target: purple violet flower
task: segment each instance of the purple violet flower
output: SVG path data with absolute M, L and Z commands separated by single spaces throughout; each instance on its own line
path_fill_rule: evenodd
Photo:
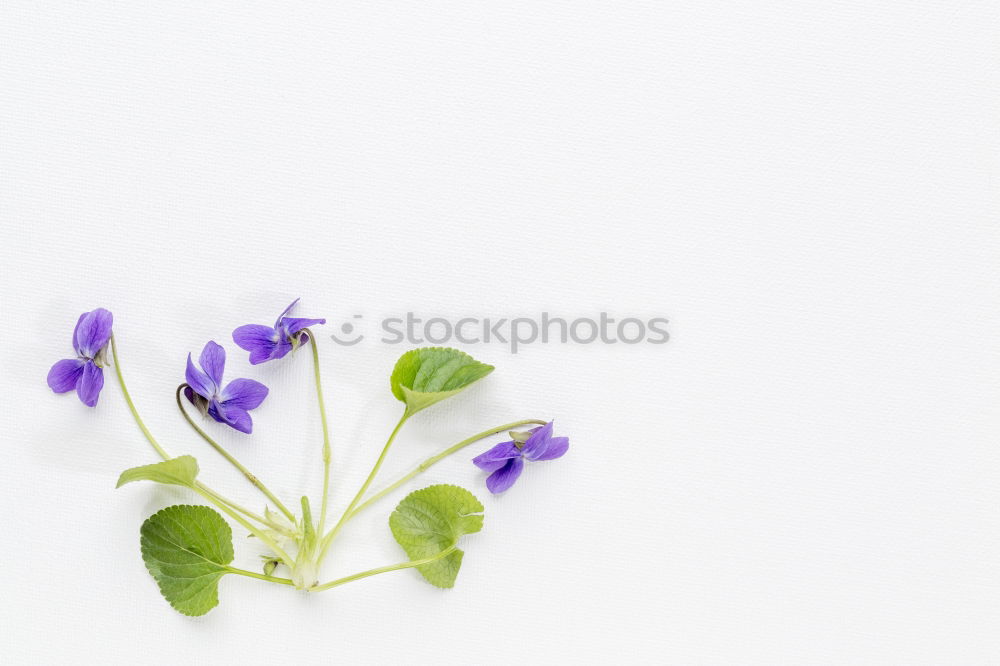
M 77 358 L 60 360 L 53 365 L 47 376 L 47 384 L 55 393 L 63 393 L 76 389 L 78 397 L 87 406 L 94 407 L 97 403 L 104 381 L 102 368 L 105 364 L 105 352 L 112 333 L 113 316 L 111 312 L 103 308 L 98 308 L 92 311 L 81 314 L 74 330 L 72 344 L 77 353 Z
M 569 444 L 568 437 L 552 437 L 553 421 L 543 426 L 532 429 L 525 442 L 509 441 L 500 443 L 472 460 L 477 467 L 491 473 L 486 482 L 487 487 L 491 493 L 498 494 L 510 488 L 519 477 L 523 469 L 525 459 L 531 461 L 545 461 L 559 458 L 567 452 Z
M 308 342 L 308 334 L 302 329 L 314 325 L 325 324 L 326 320 L 289 317 L 285 316 L 300 300 L 296 299 L 278 317 L 273 327 L 263 325 L 249 324 L 236 328 L 232 335 L 234 342 L 241 348 L 250 352 L 250 363 L 255 365 L 270 360 L 282 358 L 290 351 Z
M 211 416 L 216 421 L 248 434 L 252 432 L 252 420 L 248 410 L 258 407 L 268 394 L 268 388 L 259 382 L 249 379 L 235 379 L 222 389 L 222 380 L 225 363 L 225 349 L 213 341 L 208 341 L 205 346 L 198 360 L 203 370 L 199 370 L 193 363 L 190 352 L 187 360 L 185 396 L 204 414 Z

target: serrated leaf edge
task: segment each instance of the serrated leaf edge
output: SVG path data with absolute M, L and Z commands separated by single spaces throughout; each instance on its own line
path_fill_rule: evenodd
M 480 508 L 476 511 L 469 513 L 457 513 L 462 518 L 470 516 L 480 516 L 484 518 L 485 508 L 480 500 L 469 490 L 460 485 L 444 484 L 434 484 L 410 492 L 400 501 L 390 515 L 390 519 L 411 496 L 435 487 L 457 489 L 469 494 L 476 502 Z M 456 546 L 453 551 L 441 559 L 446 561 L 454 556 L 458 559 L 456 569 L 460 570 L 464 555 L 464 551 Z M 440 589 L 449 589 L 454 587 L 454 578 L 450 585 L 442 585 L 427 578 L 422 571 L 425 565 L 416 567 L 424 581 Z M 406 548 L 400 543 L 395 534 L 391 529 L 391 522 L 389 530 L 393 533 L 393 537 L 405 552 Z M 459 536 L 465 536 L 476 532 L 468 532 Z M 452 545 L 453 547 L 458 543 L 457 537 Z M 477 531 L 481 531 L 482 524 Z
M 191 613 L 177 606 L 174 600 L 168 598 L 163 589 L 163 585 L 147 561 L 147 550 L 144 545 L 144 536 L 141 529 L 149 521 L 173 509 L 184 508 L 204 508 L 214 511 L 212 508 L 204 505 L 178 504 L 165 507 L 147 517 L 140 528 L 140 551 L 145 568 L 156 583 L 162 598 L 176 611 L 188 617 L 201 617 L 219 605 L 218 592 L 218 587 L 216 586 L 214 603 L 202 613 Z M 228 572 L 220 571 L 191 577 L 171 576 L 173 578 L 192 580 L 208 576 L 216 576 L 220 579 Z M 190 553 L 218 566 L 225 567 L 229 564 L 221 565 L 212 561 L 200 554 L 178 545 L 180 550 Z M 232 530 L 228 523 L 223 519 L 223 523 L 227 529 L 231 547 L 232 541 Z M 160 559 L 150 554 L 148 558 L 166 564 L 171 564 Z
M 406 351 L 396 362 L 390 375 L 390 387 L 391 391 L 396 399 L 408 404 L 407 393 L 422 396 L 434 396 L 439 395 L 443 397 L 415 410 L 419 411 L 435 403 L 462 391 L 485 378 L 497 368 L 493 365 L 479 360 L 462 350 L 450 347 L 437 346 L 419 347 Z M 396 394 L 393 384 L 393 378 L 396 372 L 396 367 L 408 355 L 426 351 L 439 351 L 454 352 L 487 369 L 484 375 L 461 387 L 448 391 L 426 392 L 414 390 L 401 384 L 399 388 L 403 394 L 402 398 Z

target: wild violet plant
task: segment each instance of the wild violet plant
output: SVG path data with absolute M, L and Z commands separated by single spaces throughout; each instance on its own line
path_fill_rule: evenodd
M 549 461 L 566 454 L 569 444 L 567 437 L 554 437 L 552 421 L 525 419 L 490 428 L 467 438 L 422 461 L 415 470 L 365 497 L 403 425 L 417 413 L 468 388 L 495 369 L 458 350 L 438 347 L 412 349 L 401 356 L 390 375 L 391 394 L 405 407 L 367 478 L 335 523 L 327 530 L 331 461 L 331 444 L 321 381 L 318 342 L 309 327 L 325 324 L 325 320 L 289 317 L 297 299 L 277 319 L 274 326 L 248 324 L 233 330 L 233 342 L 250 353 L 251 365 L 283 359 L 306 344 L 311 348 L 315 386 L 321 418 L 323 481 L 317 517 L 307 496 L 301 495 L 297 514 L 198 424 L 185 406 L 185 400 L 202 415 L 206 428 L 230 427 L 250 436 L 253 424 L 250 412 L 268 398 L 268 387 L 252 379 L 238 378 L 225 384 L 226 349 L 212 340 L 206 343 L 196 365 L 189 353 L 185 376 L 174 397 L 184 420 L 213 448 L 240 471 L 267 499 L 260 514 L 220 494 L 202 481 L 196 459 L 192 455 L 170 456 L 154 437 L 141 418 L 125 384 L 112 329 L 113 315 L 102 307 L 80 315 L 71 339 L 76 357 L 55 362 L 46 382 L 57 394 L 75 390 L 86 406 L 96 407 L 102 389 L 108 349 L 123 396 L 136 423 L 162 461 L 123 471 L 116 487 L 139 480 L 186 487 L 212 506 L 176 504 L 151 515 L 139 529 L 142 560 L 170 605 L 184 615 L 204 615 L 218 604 L 218 583 L 225 574 L 236 574 L 316 593 L 380 573 L 415 568 L 432 586 L 452 588 L 465 554 L 458 546 L 460 538 L 482 529 L 484 507 L 472 493 L 456 485 L 437 484 L 409 493 L 389 516 L 389 529 L 409 560 L 319 583 L 320 567 L 343 526 L 368 507 L 445 458 L 485 438 L 510 430 L 511 440 L 500 443 L 472 460 L 477 467 L 490 473 L 486 481 L 489 492 L 500 493 L 510 488 L 521 474 L 525 461 Z M 231 527 L 220 511 L 270 550 L 263 558 L 262 573 L 230 566 L 234 558 Z

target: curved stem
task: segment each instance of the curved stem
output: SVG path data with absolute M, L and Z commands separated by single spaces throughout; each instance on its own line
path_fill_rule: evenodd
M 124 397 L 134 419 L 147 439 L 163 460 L 170 460 L 169 454 L 160 446 L 142 420 L 133 402 L 123 377 L 120 366 L 114 334 L 110 335 L 110 342 L 115 370 Z
M 421 462 L 415 469 L 398 480 L 375 494 L 353 509 L 347 517 L 348 522 L 359 512 L 377 500 L 389 493 L 443 459 L 484 438 L 525 425 L 537 424 L 544 425 L 546 421 L 535 419 L 527 419 L 495 427 L 472 436 L 460 442 Z
M 323 434 L 323 444 L 322 455 L 324 467 L 322 496 L 320 514 L 320 518 L 317 529 L 318 533 L 322 534 L 325 527 L 329 490 L 331 453 L 329 430 L 322 387 L 317 339 L 311 330 L 307 328 L 303 330 L 309 335 L 312 352 L 315 384 Z
M 272 549 L 283 561 L 288 566 L 292 566 L 294 561 L 272 539 L 248 522 L 231 508 L 236 505 L 198 480 L 191 489 L 193 490 L 242 525 Z M 111 340 L 112 355 L 116 373 L 121 388 L 129 408 L 136 422 L 147 439 L 164 461 L 172 457 L 160 446 L 142 420 L 130 396 L 122 374 L 114 336 L 112 333 Z
M 244 476 L 280 509 L 290 521 L 295 522 L 295 517 L 284 505 L 265 485 L 262 481 L 252 473 L 196 424 L 187 412 L 181 399 L 181 392 L 188 384 L 181 384 L 177 389 L 175 396 L 178 407 L 188 424 L 208 443 L 231 464 L 244 474 Z
M 393 442 L 401 428 L 410 415 L 407 410 L 400 419 L 391 433 L 385 445 L 374 466 L 363 484 L 334 527 L 329 533 L 324 536 L 317 563 L 322 562 L 331 542 L 346 522 L 349 515 L 367 490 L 380 468 Z
M 196 480 L 196 484 L 211 495 L 217 500 L 226 504 L 236 510 L 266 526 L 271 527 L 271 522 L 264 517 L 250 510 L 223 496 L 202 483 Z
M 430 563 L 446 556 L 455 550 L 456 546 L 453 545 L 434 556 L 427 558 L 387 566 L 369 570 L 338 579 L 312 588 L 310 591 L 323 591 L 352 581 L 382 573 L 409 568 L 415 567 Z
M 257 573 L 233 567 L 227 567 L 228 572 L 271 582 L 287 585 L 295 585 L 290 579 L 271 576 Z
M 280 558 L 284 564 L 290 568 L 294 565 L 294 559 L 289 556 L 277 543 L 266 534 L 250 523 L 232 509 L 225 503 L 218 501 L 214 496 L 214 491 L 209 490 L 202 485 L 197 483 L 191 488 L 197 493 L 214 504 L 222 511 L 228 515 L 234 520 L 240 524 L 267 546 Z

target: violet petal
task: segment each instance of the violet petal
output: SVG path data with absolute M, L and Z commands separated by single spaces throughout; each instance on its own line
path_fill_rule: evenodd
M 509 459 L 521 457 L 521 452 L 517 447 L 513 441 L 509 441 L 499 443 L 487 451 L 471 460 L 478 467 L 486 471 L 493 472 L 504 466 Z
M 509 459 L 504 466 L 492 473 L 487 479 L 486 484 L 489 491 L 494 494 L 500 493 L 510 488 L 522 473 L 524 462 L 520 457 Z
M 207 399 L 211 399 L 214 395 L 217 389 L 215 384 L 208 375 L 195 366 L 189 352 L 185 376 L 187 384 L 198 394 Z
M 322 319 L 296 318 L 284 317 L 280 322 L 280 327 L 283 327 L 286 331 L 288 335 L 293 335 L 296 333 L 309 326 L 325 324 L 326 320 Z
M 225 361 L 225 349 L 220 345 L 212 341 L 207 342 L 200 355 L 199 362 L 205 373 L 213 382 L 216 387 L 220 387 L 222 383 L 222 378 L 224 373 Z
M 88 406 L 93 407 L 97 404 L 100 392 L 104 383 L 103 370 L 96 365 L 93 361 L 87 361 L 84 365 L 83 370 L 78 380 L 76 388 L 78 396 L 82 402 Z
M 277 318 L 274 328 L 276 329 L 280 328 L 281 321 L 292 309 L 295 305 L 299 302 L 300 298 L 296 298 L 292 303 L 287 306 Z
M 276 329 L 271 327 L 255 324 L 249 324 L 236 328 L 231 335 L 234 341 L 238 346 L 247 351 L 251 351 L 261 346 L 266 346 L 269 348 L 274 345 L 278 338 L 278 334 Z
M 554 422 L 550 421 L 543 426 L 532 430 L 532 433 L 523 445 L 522 450 L 525 456 L 532 460 L 545 452 L 552 435 L 553 426 Z
M 231 407 L 227 405 L 228 416 L 233 420 L 229 425 L 235 429 L 246 434 L 252 434 L 252 419 L 249 413 L 245 410 L 238 407 Z
M 85 361 L 81 359 L 64 359 L 55 363 L 50 370 L 47 376 L 47 382 L 49 387 L 56 393 L 64 393 L 75 389 L 78 381 L 83 371 Z
M 553 437 L 548 441 L 546 449 L 533 455 L 525 454 L 525 457 L 532 461 L 543 461 L 552 460 L 560 457 L 567 452 L 569 444 L 569 437 Z
M 79 338 L 81 329 L 84 322 L 90 313 L 88 312 L 83 312 L 79 317 L 73 332 L 72 343 L 73 349 L 80 353 L 80 349 Z
M 217 421 L 225 424 L 241 432 L 248 434 L 252 433 L 252 419 L 249 413 L 244 409 L 229 403 L 219 403 L 214 401 L 208 410 L 208 414 Z
M 248 324 L 234 330 L 232 336 L 235 343 L 243 349 L 250 352 L 250 363 L 255 365 L 274 358 L 279 358 L 285 355 L 291 348 L 291 344 L 286 341 L 280 339 L 281 335 L 276 329 L 262 325 Z
M 113 317 L 111 312 L 103 308 L 98 308 L 81 316 L 74 332 L 74 343 L 79 355 L 89 358 L 94 358 L 97 354 L 108 342 L 112 333 Z
M 283 339 L 274 344 L 269 351 L 259 348 L 251 352 L 250 359 L 250 363 L 255 365 L 268 360 L 274 360 L 282 358 L 292 350 L 292 345 L 287 339 Z
M 231 405 L 245 410 L 253 409 L 261 404 L 268 394 L 268 388 L 263 384 L 251 379 L 235 379 L 227 385 L 220 395 L 222 401 L 228 410 Z

